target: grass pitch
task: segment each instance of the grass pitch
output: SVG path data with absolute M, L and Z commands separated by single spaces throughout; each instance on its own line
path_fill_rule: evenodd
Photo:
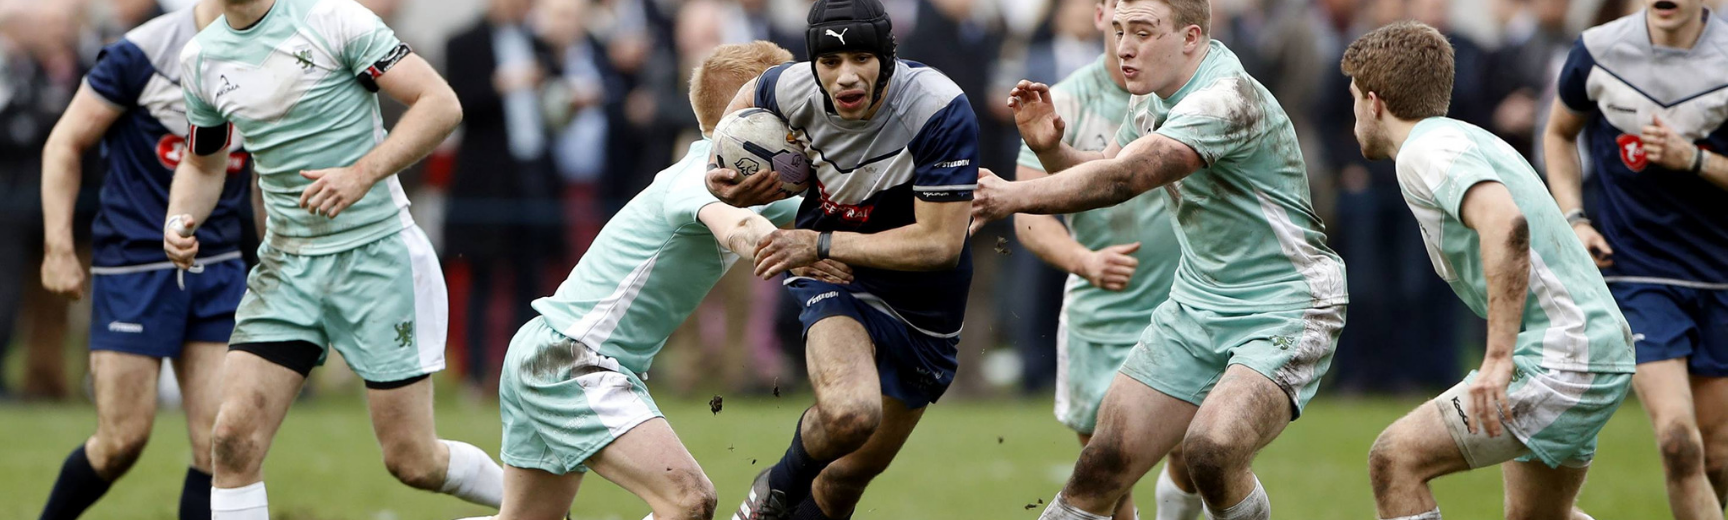
M 893 467 L 873 483 L 855 517 L 861 519 L 1035 519 L 1046 501 L 1060 489 L 1079 450 L 1073 435 L 1052 419 L 1048 400 L 938 403 L 928 413 Z M 488 510 L 445 496 L 414 490 L 396 483 L 384 469 L 363 404 L 359 398 L 330 396 L 294 406 L 265 463 L 273 517 L 280 520 L 335 519 L 375 520 L 446 519 L 488 514 Z M 1258 458 L 1256 467 L 1280 519 L 1352 519 L 1375 518 L 1365 463 L 1367 450 L 1379 431 L 1418 403 L 1413 400 L 1353 400 L 1322 393 L 1306 413 Z M 793 421 L 812 398 L 806 393 L 778 398 L 727 399 L 721 413 L 711 415 L 705 399 L 666 399 L 660 403 L 678 433 L 715 483 L 720 496 L 719 518 L 730 516 L 757 471 L 778 459 L 788 442 Z M 38 515 L 64 456 L 95 429 L 94 408 L 87 406 L 3 405 L 0 414 L 0 519 L 31 519 Z M 1648 422 L 1631 400 L 1606 428 L 1580 506 L 1601 520 L 1663 517 L 1668 514 L 1658 459 Z M 188 452 L 183 416 L 167 411 L 159 416 L 150 445 L 137 465 L 84 517 L 104 519 L 174 519 Z M 1441 479 L 1435 486 L 1447 518 L 1498 518 L 1502 507 L 1499 471 L 1487 469 Z M 468 441 L 496 454 L 501 432 L 496 407 L 443 399 L 437 410 L 440 435 Z M 649 513 L 642 501 L 592 475 L 585 480 L 572 511 L 578 520 L 636 520 Z M 1135 489 L 1143 500 L 1143 517 L 1150 518 L 1151 477 Z

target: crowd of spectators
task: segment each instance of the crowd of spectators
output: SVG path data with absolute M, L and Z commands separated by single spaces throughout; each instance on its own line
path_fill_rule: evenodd
M 555 289 L 606 220 L 699 136 L 685 93 L 689 70 L 718 45 L 757 39 L 774 41 L 804 59 L 804 20 L 809 0 L 362 0 L 443 71 L 465 106 L 464 127 L 433 157 L 403 175 L 420 221 L 439 248 L 452 289 L 450 359 L 475 392 L 496 387 L 497 366 L 511 333 L 532 314 L 528 302 Z M 1452 116 L 1493 131 L 1539 161 L 1533 144 L 1550 102 L 1558 65 L 1581 30 L 1642 8 L 1634 0 L 1215 0 L 1212 31 L 1278 99 L 1299 131 L 1316 200 L 1332 243 L 1347 262 L 1353 304 L 1330 381 L 1347 392 L 1400 392 L 1435 389 L 1456 382 L 1481 328 L 1434 275 L 1389 164 L 1364 162 L 1353 139 L 1351 101 L 1337 62 L 1347 42 L 1371 29 L 1401 19 L 1418 19 L 1448 33 L 1458 52 Z M 81 349 L 83 309 L 41 290 L 40 152 L 47 135 L 102 45 L 143 21 L 191 0 L 0 0 L 0 349 L 0 396 L 53 399 L 70 396 L 65 349 Z M 1010 85 L 1022 78 L 1053 83 L 1105 51 L 1091 21 L 1097 0 L 887 0 L 903 58 L 938 67 L 963 88 L 979 117 L 982 167 L 1010 173 L 1020 144 L 1004 99 Z M 735 270 L 672 341 L 665 370 L 673 390 L 768 390 L 803 379 L 795 309 L 775 283 Z M 1015 245 L 1006 229 L 992 227 L 976 236 L 978 273 L 962 355 L 963 372 L 1005 372 L 1024 391 L 1042 391 L 1054 373 L 1055 323 L 1064 277 Z M 88 160 L 79 231 L 86 231 L 105 162 Z M 989 387 L 977 374 L 962 374 L 962 392 Z M 386 101 L 386 120 L 401 112 Z

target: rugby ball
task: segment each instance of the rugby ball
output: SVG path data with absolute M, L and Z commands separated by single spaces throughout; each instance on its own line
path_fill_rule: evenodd
M 749 108 L 725 116 L 714 128 L 712 149 L 717 167 L 732 169 L 744 176 L 772 172 L 778 175 L 784 191 L 795 194 L 802 193 L 809 188 L 810 168 L 805 149 L 797 140 L 786 122 L 767 109 Z

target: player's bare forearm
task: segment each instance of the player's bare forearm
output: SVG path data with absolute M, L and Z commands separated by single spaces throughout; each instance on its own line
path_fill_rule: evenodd
M 1060 175 L 1018 183 L 1015 190 L 1020 196 L 1014 205 L 1018 213 L 1061 214 L 1074 213 L 1119 204 L 1149 190 L 1181 180 L 1204 166 L 1200 157 L 1188 146 L 1162 135 L 1152 134 L 1136 140 L 1125 147 L 1113 158 L 1096 160 L 1077 165 Z
M 73 225 L 75 203 L 80 187 L 83 154 L 96 145 L 112 123 L 122 112 L 101 98 L 87 84 L 80 87 L 73 100 L 54 127 L 43 149 L 41 188 L 45 250 L 52 254 L 71 254 L 74 248 Z
M 1461 211 L 1465 225 L 1477 232 L 1488 298 L 1488 319 L 1487 357 L 1497 359 L 1507 358 L 1512 354 L 1520 327 L 1529 288 L 1530 238 L 1527 221 L 1504 186 L 1496 182 L 1482 182 L 1470 188 L 1463 201 Z
M 1040 162 L 1044 167 L 1044 171 L 1051 173 L 1060 173 L 1082 163 L 1108 158 L 1106 153 L 1097 151 L 1085 151 L 1079 150 L 1065 143 L 1057 143 L 1057 146 L 1045 152 L 1036 154 Z
M 753 263 L 755 259 L 756 246 L 759 241 L 777 228 L 766 218 L 750 210 L 735 207 L 722 203 L 715 203 L 704 206 L 698 213 L 698 218 L 718 240 L 721 245 L 744 259 Z
M 378 84 L 382 92 L 409 107 L 385 140 L 360 159 L 355 165 L 372 183 L 396 173 L 429 155 L 456 127 L 462 121 L 462 109 L 456 95 L 444 79 L 416 54 L 409 54 L 389 71 L 378 77 Z
M 1700 149 L 1698 153 L 1704 154 L 1703 165 L 1699 175 L 1722 189 L 1728 190 L 1728 156 Z
M 1057 216 L 1016 213 L 1013 218 L 1014 231 L 1017 239 L 1029 250 L 1041 259 L 1053 266 L 1070 273 L 1076 273 L 1079 268 L 1079 258 L 1090 251 L 1078 242 L 1074 240 Z M 1050 176 L 1043 171 L 1022 166 L 1017 169 L 1016 177 L 1021 180 L 1032 180 Z
M 1556 99 L 1552 108 L 1550 118 L 1542 137 L 1542 147 L 1547 170 L 1548 184 L 1559 208 L 1565 213 L 1582 208 L 1582 172 L 1577 140 L 1586 121 L 1585 116 L 1574 112 L 1561 101 Z
M 876 233 L 835 232 L 832 238 L 829 257 L 850 266 L 902 271 L 933 271 L 951 269 L 958 265 L 965 244 L 970 205 L 966 202 L 928 202 L 920 200 L 915 202 L 916 223 Z
M 170 189 L 167 218 L 177 215 L 190 215 L 195 223 L 203 223 L 217 204 L 225 183 L 228 154 L 226 149 L 210 155 L 196 155 L 189 148 L 176 168 Z
M 726 108 L 724 114 L 728 115 L 737 111 L 754 107 L 754 98 L 758 83 L 758 79 L 752 79 L 740 87 L 740 88 Z

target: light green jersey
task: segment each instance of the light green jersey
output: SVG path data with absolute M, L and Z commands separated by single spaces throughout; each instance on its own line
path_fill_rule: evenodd
M 1063 216 L 1074 240 L 1093 251 L 1114 245 L 1141 242 L 1141 247 L 1134 255 L 1140 264 L 1125 291 L 1108 291 L 1094 286 L 1078 275 L 1068 276 L 1063 307 L 1068 332 L 1084 341 L 1107 344 L 1133 344 L 1149 323 L 1153 310 L 1168 297 L 1180 255 L 1166 196 L 1162 191 L 1150 191 L 1118 205 Z M 1056 111 L 1067 124 L 1062 141 L 1081 151 L 1103 151 L 1115 136 L 1126 112 L 1131 94 L 1113 81 L 1103 55 L 1096 62 L 1081 68 L 1050 88 Z M 1021 167 L 1045 170 L 1035 154 L 1023 144 L 1018 162 Z
M 1326 245 L 1322 222 L 1312 209 L 1306 169 L 1293 125 L 1272 94 L 1244 71 L 1236 55 L 1215 39 L 1193 77 L 1167 100 L 1151 95 L 1133 97 L 1116 141 L 1123 146 L 1153 132 L 1190 146 L 1206 165 L 1165 190 L 1174 202 L 1181 259 L 1169 298 L 1188 306 L 1228 313 L 1259 312 L 1347 304 L 1344 263 Z
M 1547 369 L 1604 373 L 1632 373 L 1635 365 L 1631 331 L 1588 253 L 1577 239 L 1541 179 L 1518 152 L 1504 141 L 1473 125 L 1446 118 L 1430 118 L 1418 123 L 1402 146 L 1396 159 L 1398 179 L 1405 199 L 1417 219 L 1434 269 L 1478 316 L 1486 317 L 1488 296 L 1477 233 L 1461 223 L 1461 205 L 1468 189 L 1479 182 L 1499 182 L 1506 187 L 1528 224 L 1530 248 L 1529 289 L 1515 356 L 1541 360 L 1539 365 Z
M 657 174 L 651 185 L 632 199 L 603 228 L 556 294 L 534 301 L 532 305 L 554 330 L 618 361 L 622 367 L 639 374 L 645 373 L 671 333 L 680 326 L 738 257 L 723 247 L 696 215 L 703 206 L 719 202 L 704 186 L 704 178 L 711 156 L 709 140 L 695 142 L 681 161 Z M 802 200 L 796 197 L 752 208 L 779 227 L 792 221 Z
M 188 121 L 193 125 L 212 128 L 231 122 L 254 158 L 268 217 L 266 243 L 284 253 L 315 256 L 343 251 L 383 238 L 413 223 L 407 212 L 408 201 L 394 174 L 375 184 L 363 198 L 334 218 L 314 215 L 298 206 L 300 195 L 312 181 L 300 176 L 301 171 L 351 166 L 385 138 L 377 97 L 360 84 L 356 76 L 395 51 L 401 43 L 383 21 L 353 0 L 277 0 L 263 18 L 243 31 L 232 28 L 224 15 L 201 31 L 184 48 L 180 55 Z

